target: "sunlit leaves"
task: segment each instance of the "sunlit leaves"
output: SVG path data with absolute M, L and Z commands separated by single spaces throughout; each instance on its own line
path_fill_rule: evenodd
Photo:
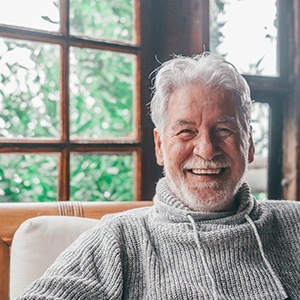
M 57 201 L 57 171 L 58 157 L 53 155 L 34 155 L 4 154 L 0 154 L 0 202 L 32 202 Z
M 91 139 L 99 140 L 113 138 L 121 142 L 134 135 L 133 114 L 134 100 L 133 93 L 136 82 L 135 77 L 135 55 L 73 47 L 70 48 L 70 74 L 68 82 L 70 89 L 63 95 L 70 95 L 69 99 L 60 99 L 61 94 L 60 45 L 0 38 L 0 139 L 28 140 L 34 143 L 34 139 L 59 141 L 61 134 L 59 105 L 61 100 L 69 102 L 70 139 L 79 143 Z M 96 201 L 127 201 L 133 199 L 133 177 L 134 161 L 132 155 L 75 155 L 71 154 L 71 200 Z M 2 154 L 0 160 L 0 202 L 13 201 L 57 201 L 58 156 L 37 153 L 32 155 Z M 130 43 L 134 42 L 134 29 L 133 0 L 87 1 L 70 1 L 70 35 L 89 36 L 89 38 Z M 3 23 L 41 30 L 59 31 L 59 0 L 11 0 L 10 2 L 19 1 L 20 6 L 26 3 L 26 22 L 16 20 L 20 10 L 16 5 L 11 22 Z M 34 1 L 37 10 L 29 9 Z M 35 24 L 31 24 L 31 19 Z
M 107 51 L 101 51 L 86 49 L 71 48 L 70 101 L 71 138 L 77 137 L 94 139 L 124 137 L 132 136 L 133 126 L 133 92 L 134 80 L 133 76 L 134 58 L 132 55 L 116 53 Z
M 59 90 L 59 47 L 53 45 L 38 43 L 13 40 L 4 38 L 0 40 L 0 74 L 1 78 L 0 85 L 0 138 L 40 138 L 59 137 L 59 132 L 58 102 L 60 97 Z
M 98 39 L 106 39 L 126 41 L 132 41 L 134 36 L 133 23 L 133 11 L 132 6 L 133 0 L 103 0 L 99 1 L 93 0 L 70 0 L 70 30 L 71 34 L 89 36 Z
M 129 201 L 133 199 L 133 193 L 132 189 L 133 183 L 133 159 L 132 155 L 81 155 L 77 154 L 72 156 L 71 165 L 71 172 L 72 176 L 71 181 L 71 199 L 78 201 Z

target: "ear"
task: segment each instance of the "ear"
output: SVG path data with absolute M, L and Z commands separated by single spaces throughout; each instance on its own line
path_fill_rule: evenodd
M 155 128 L 153 132 L 154 134 L 155 149 L 156 157 L 157 164 L 161 166 L 164 166 L 164 163 L 162 149 L 162 144 L 160 136 L 156 128 Z
M 249 142 L 248 157 L 248 163 L 252 163 L 254 160 L 255 148 L 252 135 L 252 126 L 250 126 Z

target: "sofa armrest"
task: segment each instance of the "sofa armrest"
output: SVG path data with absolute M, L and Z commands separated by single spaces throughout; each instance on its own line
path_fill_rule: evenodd
M 61 252 L 65 249 L 85 231 L 91 228 L 97 224 L 98 220 L 87 218 L 64 216 L 42 216 L 25 220 L 15 233 L 11 248 L 10 273 L 10 298 L 14 299 L 32 282 L 43 275 L 46 270 L 55 260 Z
M 4 300 L 9 300 L 10 253 L 10 249 L 15 233 L 22 223 L 28 219 L 40 216 L 68 216 L 98 219 L 98 220 L 106 214 L 119 212 L 134 208 L 148 206 L 152 205 L 152 201 L 140 201 L 118 202 L 85 202 L 63 201 L 57 202 L 31 203 L 0 203 L 0 272 L 1 276 L 0 283 L 0 298 Z
M 9 287 L 9 266 L 10 252 L 9 245 L 2 240 L 2 238 L 0 238 L 0 270 L 1 278 L 0 283 L 1 299 L 5 300 L 9 299 L 8 295 Z

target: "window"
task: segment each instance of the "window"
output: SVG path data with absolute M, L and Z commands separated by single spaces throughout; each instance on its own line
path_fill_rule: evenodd
M 210 46 L 212 51 L 223 55 L 239 69 L 241 73 L 249 75 L 278 76 L 277 55 L 277 44 L 278 38 L 277 21 L 277 4 L 276 0 L 267 0 L 263 1 L 255 0 L 210 0 L 210 33 L 211 31 Z
M 287 76 L 286 70 L 282 63 L 287 53 L 286 49 L 283 50 L 283 43 L 284 13 L 286 9 L 284 2 L 273 0 L 260 1 L 256 0 L 210 0 L 210 50 L 222 55 L 236 66 L 245 77 L 249 84 L 252 92 L 252 98 L 255 102 L 253 108 L 253 118 L 252 123 L 254 140 L 256 148 L 256 154 L 254 163 L 250 164 L 246 179 L 250 183 L 253 192 L 257 198 L 281 198 L 281 185 L 282 131 L 282 121 L 283 117 L 282 102 L 286 96 Z
M 299 185 L 298 169 L 299 87 L 299 41 L 297 33 L 299 29 L 299 8 L 295 1 L 289 0 L 232 0 L 193 0 L 189 1 L 169 0 L 104 0 L 98 1 L 76 0 L 0 0 L 0 182 L 0 201 L 11 201 L 102 200 L 107 201 L 152 198 L 158 178 L 162 176 L 162 169 L 156 165 L 151 122 L 147 105 L 151 96 L 149 74 L 172 54 L 193 55 L 206 50 L 216 51 L 224 55 L 236 65 L 240 64 L 235 58 L 249 59 L 246 64 L 239 66 L 250 86 L 257 111 L 253 124 L 257 147 L 263 133 L 263 145 L 268 149 L 260 152 L 263 156 L 261 167 L 267 166 L 266 193 L 269 198 L 281 198 L 283 191 L 284 197 L 296 199 Z M 250 7 L 246 8 L 247 14 L 234 23 L 234 6 L 238 5 L 238 15 L 243 16 L 242 4 Z M 269 118 L 265 124 L 260 122 L 265 116 Z M 238 43 L 229 42 L 231 37 Z M 257 32 L 257 24 L 262 31 Z M 253 34 L 255 42 L 250 42 Z M 282 189 L 281 182 L 286 183 Z
M 140 105 L 140 57 L 139 0 L 98 1 L 80 0 L 44 0 L 16 0 L 8 1 L 0 0 L 0 107 L 0 202 L 45 201 L 67 200 L 82 201 L 127 201 L 139 199 L 141 195 L 140 168 L 141 162 Z
M 255 158 L 254 162 L 249 165 L 246 176 L 246 180 L 251 187 L 252 192 L 257 199 L 268 199 L 267 191 L 268 193 L 268 167 L 269 145 L 269 134 L 270 130 L 269 126 L 270 114 L 270 107 L 268 103 L 253 102 L 252 119 L 252 127 L 253 139 L 255 146 Z

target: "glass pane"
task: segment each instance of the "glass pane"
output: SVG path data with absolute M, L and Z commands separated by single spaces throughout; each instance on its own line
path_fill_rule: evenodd
M 82 35 L 100 39 L 106 39 L 126 41 L 134 41 L 134 28 L 133 19 L 134 21 L 133 10 L 134 0 L 103 0 L 99 1 L 91 0 L 70 0 L 70 31 L 72 35 Z
M 134 161 L 132 155 L 87 155 L 73 154 L 71 158 L 71 200 L 80 201 L 131 201 L 133 198 L 133 179 Z
M 135 59 L 134 55 L 116 53 L 107 51 L 100 51 L 87 49 L 71 48 L 70 55 L 70 125 L 71 139 L 76 137 L 92 139 L 128 137 L 133 137 L 133 100 L 134 78 L 133 74 Z
M 0 202 L 37 202 L 56 201 L 57 197 L 57 173 L 58 157 L 54 155 L 37 155 L 27 154 L 23 155 L 19 154 L 0 154 Z
M 244 74 L 257 75 L 274 76 L 278 76 L 277 55 L 277 13 L 276 0 L 210 0 L 210 48 L 211 52 L 218 53 L 226 57 L 226 59 L 232 63 Z
M 53 31 L 59 31 L 59 0 L 4 0 L 0 0 L 0 23 L 10 25 L 32 28 L 40 30 Z
M 59 135 L 59 128 L 58 105 L 60 95 L 59 92 L 59 46 L 53 45 L 0 38 L 0 138 L 16 138 L 20 139 L 25 138 L 57 138 Z
M 255 146 L 255 159 L 253 163 L 249 165 L 248 170 L 246 177 L 246 181 L 250 184 L 252 191 L 257 199 L 267 199 L 267 190 L 268 182 L 267 184 L 268 174 L 268 160 L 269 126 L 270 108 L 268 104 L 264 103 L 253 103 L 252 120 L 253 138 Z

